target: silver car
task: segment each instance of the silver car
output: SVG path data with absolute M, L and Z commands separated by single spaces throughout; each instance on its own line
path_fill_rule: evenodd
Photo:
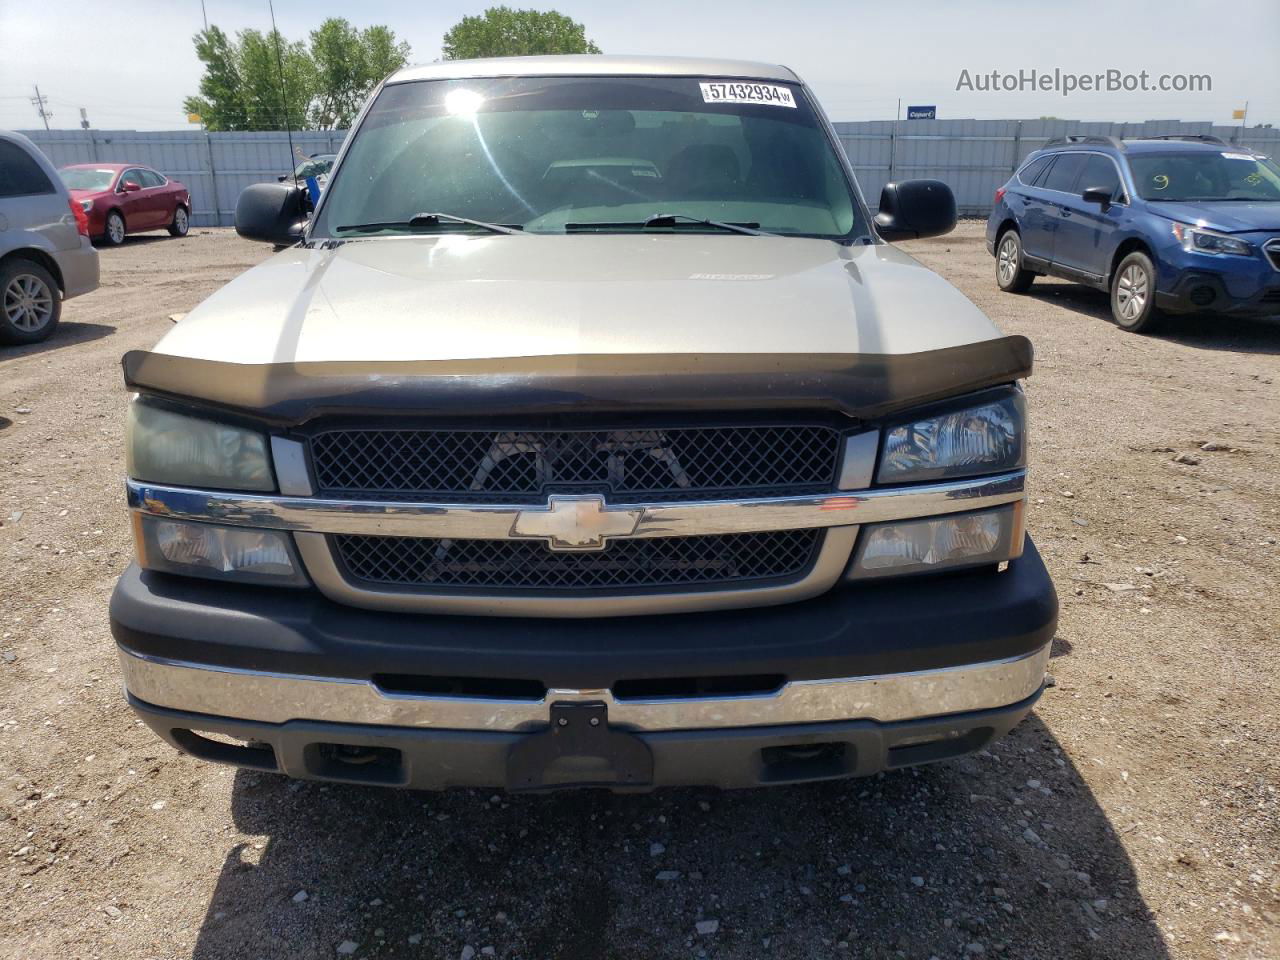
M 54 166 L 28 138 L 15 132 L 0 131 L 0 344 L 30 344 L 49 338 L 59 322 L 63 300 L 96 290 L 99 283 L 99 258 L 89 239 L 87 218 L 79 205 L 72 201 Z

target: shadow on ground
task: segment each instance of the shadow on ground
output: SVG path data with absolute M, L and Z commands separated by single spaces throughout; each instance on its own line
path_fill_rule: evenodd
M 105 324 L 72 322 L 60 322 L 50 338 L 39 343 L 16 346 L 0 346 L 0 361 L 20 358 L 89 342 L 106 337 L 115 332 L 117 327 Z
M 211 899 L 194 954 L 197 959 L 330 956 L 346 940 L 358 945 L 354 956 L 459 958 L 467 945 L 483 956 L 581 960 L 715 956 L 914 958 L 980 956 L 1028 958 L 1168 958 L 1164 943 L 1137 889 L 1132 867 L 1102 810 L 1045 725 L 1034 715 L 986 754 L 870 779 L 753 791 L 673 790 L 643 796 L 588 792 L 516 797 L 469 791 L 432 794 L 291 782 L 275 775 L 239 772 L 232 793 L 234 819 L 241 832 L 267 837 L 261 852 L 245 844 L 231 850 Z M 696 921 L 719 920 L 716 933 L 697 935 Z
M 1280 354 L 1280 316 L 1261 318 L 1238 318 L 1210 315 L 1170 315 L 1162 318 L 1159 325 L 1150 335 L 1180 343 L 1194 348 L 1245 353 Z M 1061 307 L 1105 323 L 1111 323 L 1110 303 L 1107 293 L 1078 284 L 1037 281 L 1026 295 L 1043 303 Z

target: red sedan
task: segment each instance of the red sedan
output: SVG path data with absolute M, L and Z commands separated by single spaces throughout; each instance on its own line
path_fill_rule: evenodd
M 191 207 L 189 190 L 182 184 L 140 164 L 79 164 L 64 166 L 59 172 L 74 201 L 80 204 L 89 219 L 89 235 L 111 245 L 120 245 L 127 234 L 166 228 L 172 236 L 181 237 L 188 233 Z

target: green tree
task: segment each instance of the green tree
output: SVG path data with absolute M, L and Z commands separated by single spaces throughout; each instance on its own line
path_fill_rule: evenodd
M 443 41 L 444 59 L 465 59 L 502 56 L 522 56 L 548 54 L 597 54 L 602 51 L 594 42 L 586 38 L 583 25 L 556 11 L 518 10 L 503 6 L 486 9 L 482 15 L 465 17 L 445 34 Z
M 316 88 L 315 66 L 304 44 L 298 42 L 288 43 L 274 31 L 265 34 L 255 30 L 246 30 L 238 34 L 239 48 L 239 69 L 243 84 L 242 95 L 248 114 L 249 130 L 284 129 L 287 125 L 296 130 L 305 127 Z M 283 92 L 281 86 L 281 68 L 284 76 Z
M 215 25 L 194 35 L 196 53 L 205 66 L 198 95 L 184 98 L 185 111 L 200 114 L 207 128 L 216 131 L 284 129 L 286 122 L 295 129 L 313 125 L 339 129 L 352 123 L 365 99 L 380 80 L 406 63 L 411 53 L 409 44 L 397 40 L 393 30 L 377 24 L 360 31 L 341 18 L 331 18 L 310 34 L 310 44 L 288 41 L 273 31 L 243 30 L 232 40 Z M 285 80 L 281 86 L 281 66 Z
M 185 112 L 200 114 L 209 130 L 247 130 L 248 115 L 242 96 L 243 87 L 238 68 L 238 52 L 225 33 L 215 25 L 197 34 L 193 38 L 198 58 L 205 64 L 205 72 L 199 84 L 200 94 L 184 99 Z
M 312 125 L 321 128 L 343 129 L 350 126 L 372 89 L 384 78 L 407 63 L 411 50 L 407 42 L 397 41 L 394 32 L 386 26 L 376 25 L 360 31 L 343 18 L 329 18 L 310 34 L 310 53 L 316 69 L 316 96 L 310 115 Z

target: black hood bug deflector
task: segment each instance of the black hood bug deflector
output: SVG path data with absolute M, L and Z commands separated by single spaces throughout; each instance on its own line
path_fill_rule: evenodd
M 723 412 L 750 410 L 821 410 L 867 421 L 909 407 L 1024 378 L 1032 373 L 1032 345 L 1024 336 L 1012 336 L 911 354 L 651 354 L 575 355 L 423 361 L 326 361 L 291 363 L 241 364 L 130 350 L 123 358 L 125 382 L 131 390 L 225 409 L 281 425 L 299 425 L 325 414 L 363 415 L 396 414 L 454 417 L 580 413 Z

